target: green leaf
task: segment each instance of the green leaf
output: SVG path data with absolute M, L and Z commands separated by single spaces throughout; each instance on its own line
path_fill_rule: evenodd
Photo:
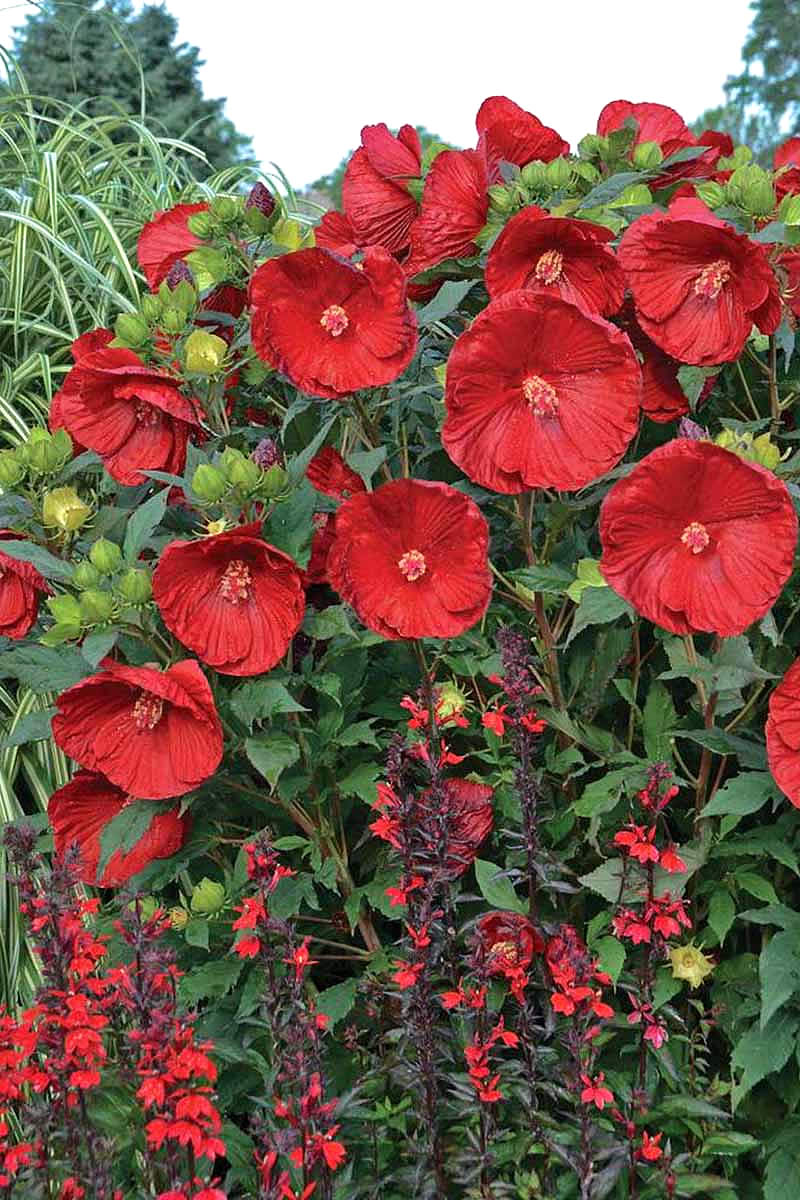
M 653 1006 L 656 1011 L 669 1001 L 682 990 L 682 981 L 675 978 L 669 966 L 658 967 L 653 995 Z
M 268 781 L 272 789 L 276 787 L 279 777 L 284 770 L 299 760 L 300 752 L 297 743 L 287 734 L 277 731 L 260 736 L 248 738 L 245 743 L 245 750 L 248 760 Z
M 308 480 L 304 478 L 294 492 L 285 500 L 276 505 L 264 527 L 264 533 L 267 541 L 293 558 L 299 566 L 305 567 L 309 559 L 313 529 L 312 519 L 317 493 Z
M 761 1145 L 760 1140 L 749 1134 L 736 1131 L 713 1133 L 704 1141 L 701 1153 L 705 1155 L 739 1155 L 757 1148 Z
M 672 748 L 669 733 L 676 723 L 677 715 L 669 690 L 661 683 L 656 680 L 649 689 L 643 712 L 643 735 L 647 757 L 651 762 L 668 761 L 672 758 Z
M 564 594 L 573 582 L 573 577 L 570 571 L 563 567 L 552 565 L 536 565 L 513 572 L 512 576 L 513 580 L 533 592 L 538 592 L 550 594 Z
M 778 904 L 778 898 L 773 886 L 768 880 L 752 872 L 745 871 L 736 873 L 736 881 L 737 885 L 754 897 L 767 903 Z
M 309 464 L 322 446 L 330 430 L 339 417 L 339 413 L 337 412 L 325 422 L 311 441 L 304 447 L 302 451 L 293 457 L 288 464 L 287 469 L 288 480 L 290 485 L 299 484 L 303 478 Z
M 661 1100 L 653 1111 L 653 1116 L 658 1115 L 676 1116 L 680 1118 L 693 1117 L 709 1120 L 731 1120 L 731 1114 L 701 1099 L 686 1095 L 670 1095 Z
M 611 902 L 615 902 L 619 899 L 622 874 L 622 861 L 616 857 L 605 861 L 589 873 L 580 877 L 579 882 L 583 885 L 590 888 Z
M 718 888 L 712 895 L 709 903 L 708 918 L 708 924 L 717 936 L 720 946 L 724 943 L 725 938 L 736 917 L 736 909 L 733 899 L 728 891 L 723 888 Z
M 379 744 L 373 729 L 371 719 L 351 724 L 337 734 L 336 740 L 338 745 L 345 747 L 360 745 L 367 745 L 378 748 Z
M 191 1008 L 202 1000 L 214 1000 L 223 998 L 235 985 L 244 966 L 244 959 L 232 956 L 224 959 L 214 959 L 191 971 L 180 980 L 178 988 L 182 1003 Z
M 676 729 L 672 731 L 672 736 L 689 740 L 718 754 L 737 756 L 742 766 L 762 770 L 766 767 L 766 756 L 763 743 L 755 743 L 725 732 L 718 728 L 696 730 L 684 730 Z
M 783 1068 L 794 1049 L 800 1019 L 795 1013 L 779 1012 L 764 1027 L 756 1023 L 735 1043 L 731 1059 L 731 1069 L 740 1075 L 731 1092 L 734 1110 L 746 1095 L 765 1077 Z
M 278 918 L 284 920 L 297 915 L 300 911 L 304 900 L 311 909 L 319 910 L 319 904 L 313 881 L 310 875 L 305 873 L 283 878 L 279 881 L 271 897 L 269 908 L 271 913 Z
M 770 1156 L 767 1163 L 764 1181 L 764 1193 L 763 1200 L 787 1200 L 800 1195 L 800 1158 L 789 1150 L 782 1148 Z
M 2 544 L 3 553 L 14 559 L 31 563 L 46 578 L 66 582 L 72 579 L 74 567 L 70 564 L 55 556 L 44 548 L 28 541 L 13 539 L 4 539 Z
M 198 948 L 208 950 L 209 946 L 209 925 L 206 919 L 199 917 L 194 917 L 189 920 L 184 930 L 184 936 L 188 945 Z
M 581 211 L 601 207 L 608 204 L 622 194 L 629 186 L 641 183 L 644 177 L 641 171 L 629 171 L 616 174 L 594 186 L 586 196 L 581 200 L 580 207 Z
M 294 699 L 283 684 L 271 679 L 258 679 L 249 681 L 236 687 L 230 696 L 230 707 L 235 716 L 251 731 L 255 720 L 265 720 L 282 713 L 303 712 L 308 710 Z
M 800 913 L 793 910 L 782 904 L 772 904 L 760 909 L 753 909 L 744 911 L 739 914 L 740 919 L 759 924 L 774 924 L 785 930 L 790 930 L 800 939 Z
M 351 770 L 337 782 L 339 790 L 344 796 L 355 795 L 371 805 L 377 798 L 376 780 L 381 772 L 378 765 L 370 763 L 360 763 Z
M 599 962 L 601 970 L 607 973 L 611 977 L 613 984 L 617 983 L 625 962 L 626 954 L 623 944 L 616 938 L 610 935 L 601 938 L 591 947 Z
M 7 735 L 0 737 L 0 751 L 4 750 L 9 747 L 21 745 L 36 741 L 47 739 L 51 736 L 51 720 L 56 711 L 55 707 L 40 711 L 27 713 L 18 719 L 12 729 Z
M 327 640 L 340 635 L 354 637 L 354 631 L 348 619 L 347 611 L 343 605 L 333 605 L 319 612 L 309 611 L 303 624 L 303 630 L 308 636 L 317 640 Z
M 170 489 L 164 488 L 135 510 L 128 520 L 125 535 L 123 549 L 126 560 L 130 563 L 136 562 L 142 550 L 163 518 Z
M 633 620 L 633 610 L 629 604 L 610 587 L 604 588 L 587 587 L 582 593 L 580 602 L 575 611 L 572 625 L 566 642 L 567 646 L 581 631 L 589 626 L 607 624 L 625 615 L 629 620 Z
M 574 812 L 581 817 L 592 817 L 609 812 L 616 806 L 625 787 L 631 780 L 633 770 L 630 766 L 621 769 L 607 772 L 600 778 L 588 784 L 573 805 Z
M 793 933 L 782 932 L 774 935 L 762 950 L 759 959 L 759 973 L 761 988 L 761 1025 L 762 1029 L 776 1012 L 800 989 L 800 958 L 796 955 L 797 939 Z
M 132 850 L 147 832 L 154 817 L 164 810 L 164 806 L 151 800 L 134 799 L 127 804 L 103 827 L 100 839 L 100 854 L 97 870 L 97 878 L 102 879 L 112 855 L 118 850 L 124 854 Z
M 327 988 L 316 996 L 316 1009 L 328 1017 L 331 1029 L 351 1011 L 354 1005 L 358 981 L 355 977 Z
M 734 814 L 740 816 L 747 815 L 760 810 L 769 799 L 778 795 L 772 776 L 765 772 L 747 772 L 736 776 L 719 789 L 712 799 L 701 811 L 700 816 L 707 817 Z
M 675 1171 L 676 1187 L 675 1194 L 680 1197 L 687 1196 L 706 1196 L 710 1193 L 726 1190 L 730 1191 L 730 1181 L 722 1176 L 707 1174 L 698 1174 Z
M 508 877 L 500 875 L 500 869 L 496 864 L 476 858 L 474 864 L 476 878 L 480 891 L 484 898 L 493 908 L 501 910 L 508 910 L 526 914 L 528 910 L 526 904 L 518 897 L 512 884 Z
M 429 325 L 444 318 L 454 311 L 469 292 L 476 285 L 477 279 L 459 281 L 448 281 L 443 284 L 434 298 L 418 312 L 418 321 L 420 326 Z
M 92 668 L 77 649 L 64 647 L 57 649 L 29 643 L 4 651 L 0 654 L 0 676 L 12 676 L 18 679 L 27 687 L 37 693 L 53 691 L 60 692 L 92 674 Z

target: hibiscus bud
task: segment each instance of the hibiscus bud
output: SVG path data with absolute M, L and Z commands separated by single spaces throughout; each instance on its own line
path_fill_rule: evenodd
M 593 185 L 600 180 L 600 172 L 596 166 L 590 162 L 580 159 L 572 163 L 573 169 L 577 177 Z
M 663 153 L 657 142 L 650 141 L 640 143 L 634 147 L 632 157 L 633 164 L 637 167 L 645 169 L 649 169 L 657 166 L 663 161 Z
M 228 349 L 227 344 L 224 340 L 216 335 L 198 329 L 189 335 L 184 346 L 184 359 L 187 370 L 201 374 L 210 375 L 216 374 L 220 369 Z
M 150 572 L 143 568 L 131 568 L 126 571 L 118 582 L 118 588 L 123 597 L 132 604 L 139 605 L 147 603 L 152 596 L 152 586 Z
M 466 695 L 454 681 L 449 681 L 437 689 L 435 711 L 438 720 L 445 721 L 455 716 L 460 716 L 466 707 L 467 701 Z
M 715 181 L 710 180 L 708 181 L 702 181 L 695 184 L 695 191 L 699 199 L 711 209 L 719 208 L 725 201 L 726 197 L 726 192 L 724 187 Z
M 76 567 L 73 579 L 75 585 L 79 590 L 83 590 L 95 587 L 99 582 L 101 578 L 101 574 L 93 564 L 88 561 L 83 561 Z
M 521 180 L 526 187 L 537 193 L 548 189 L 548 177 L 545 163 L 538 160 L 534 160 L 521 169 Z
M 65 531 L 74 531 L 81 527 L 90 515 L 91 510 L 80 498 L 75 489 L 71 487 L 61 487 L 46 493 L 43 499 L 43 521 L 46 526 L 55 526 Z
M 151 335 L 147 324 L 139 314 L 125 314 L 119 315 L 115 322 L 114 330 L 117 341 L 127 347 L 134 348 L 140 347 L 146 343 Z
M 787 195 L 782 202 L 778 214 L 780 220 L 785 224 L 789 226 L 795 226 L 800 224 L 800 196 L 796 195 Z
M 489 196 L 491 207 L 496 211 L 502 213 L 508 213 L 512 211 L 515 203 L 513 194 L 505 185 L 495 185 L 489 188 Z
M 57 623 L 80 626 L 81 621 L 81 613 L 78 600 L 71 594 L 62 594 L 48 597 L 46 603 L 51 614 Z
M 6 490 L 12 488 L 23 479 L 25 472 L 25 466 L 15 451 L 7 450 L 0 453 L 0 488 Z
M 188 923 L 189 918 L 189 914 L 187 910 L 180 906 L 175 906 L 169 909 L 168 914 L 171 927 L 177 931 L 183 930 Z
M 192 912 L 204 915 L 210 915 L 220 910 L 225 902 L 225 890 L 224 885 L 205 877 L 193 888 L 190 904 Z
M 93 544 L 89 552 L 89 561 L 101 574 L 111 575 L 118 570 L 122 563 L 122 551 L 117 544 L 105 538 L 101 538 Z
M 276 464 L 283 465 L 283 455 L 279 447 L 273 438 L 269 437 L 265 437 L 259 441 L 251 455 L 252 460 L 263 470 L 267 470 Z
M 186 313 L 181 309 L 174 307 L 168 307 L 163 313 L 161 320 L 161 326 L 164 332 L 171 334 L 178 334 L 182 332 L 186 324 Z
M 730 429 L 724 429 L 715 439 L 716 444 L 737 454 L 745 460 L 754 462 L 773 471 L 780 461 L 780 450 L 771 441 L 768 433 L 756 437 L 750 432 L 745 431 L 740 432 Z
M 234 198 L 227 196 L 217 196 L 212 202 L 210 207 L 212 214 L 222 222 L 231 222 L 235 220 L 239 213 L 239 202 Z
M 761 216 L 767 215 L 774 209 L 776 201 L 771 174 L 754 163 L 736 168 L 728 181 L 726 190 L 728 199 L 752 215 Z
M 141 312 L 144 319 L 149 323 L 154 323 L 158 321 L 160 317 L 162 309 L 161 301 L 157 295 L 146 295 L 141 302 Z
M 259 467 L 251 460 L 242 456 L 242 459 L 232 460 L 229 467 L 226 467 L 226 473 L 231 484 L 246 492 L 253 490 L 260 483 L 262 474 Z
M 282 466 L 276 463 L 265 472 L 259 484 L 258 490 L 260 495 L 267 499 L 275 498 L 285 491 L 288 479 L 287 473 Z
M 258 235 L 266 233 L 276 218 L 277 207 L 275 198 L 270 190 L 262 182 L 256 182 L 245 201 L 245 218 L 250 229 Z
M 170 302 L 170 307 L 176 308 L 187 315 L 195 309 L 197 302 L 197 293 L 194 287 L 190 283 L 185 280 L 181 280 L 171 291 Z
M 177 260 L 171 267 L 165 278 L 165 282 L 170 290 L 174 290 L 182 283 L 186 283 L 191 286 L 194 284 L 194 277 L 190 268 L 186 262 L 182 260 Z
M 682 946 L 676 947 L 669 952 L 673 971 L 673 978 L 687 981 L 693 989 L 698 987 L 703 981 L 714 969 L 714 962 L 692 943 Z
M 608 139 L 603 136 L 595 134 L 588 134 L 580 140 L 578 146 L 579 154 L 585 158 L 592 158 L 597 157 L 604 158 L 608 153 L 610 147 Z
M 212 216 L 207 212 L 198 212 L 190 216 L 187 223 L 189 231 L 197 237 L 204 239 L 210 236 L 214 226 L 214 222 Z
M 114 600 L 110 593 L 94 589 L 88 589 L 81 594 L 79 603 L 81 619 L 81 623 L 85 625 L 92 625 L 105 622 L 111 617 L 114 607 Z
M 567 188 L 572 181 L 573 175 L 573 171 L 571 163 L 565 158 L 560 157 L 553 160 L 547 164 L 546 169 L 547 180 L 553 188 L 560 189 Z
M 194 472 L 191 485 L 193 491 L 199 498 L 208 502 L 214 502 L 218 500 L 225 494 L 228 485 L 225 477 L 219 469 L 207 464 L 201 464 Z
M 60 430 L 54 435 L 42 427 L 37 427 L 32 430 L 22 451 L 27 460 L 29 468 L 33 473 L 53 473 L 61 469 L 72 455 L 72 442 L 65 430 Z

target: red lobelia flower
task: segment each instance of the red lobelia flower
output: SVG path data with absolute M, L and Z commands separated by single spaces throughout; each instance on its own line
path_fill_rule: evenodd
M 56 852 L 61 855 L 74 843 L 80 848 L 80 878 L 91 885 L 116 886 L 123 884 L 155 859 L 169 857 L 182 847 L 188 831 L 188 817 L 179 815 L 177 809 L 162 813 L 154 806 L 153 817 L 147 829 L 130 850 L 115 849 L 100 880 L 97 875 L 101 852 L 101 837 L 104 829 L 133 799 L 100 774 L 90 771 L 80 770 L 70 782 L 52 794 L 48 804 L 48 815 L 53 831 Z
M 0 549 L 0 636 L 15 640 L 23 639 L 30 630 L 37 618 L 41 595 L 51 591 L 43 576 L 32 564 L 5 554 Z M 22 540 L 21 535 L 9 530 L 0 530 L 0 546 L 3 541 Z
M 201 245 L 203 241 L 189 231 L 188 221 L 191 216 L 208 210 L 208 203 L 181 204 L 158 214 L 143 227 L 137 243 L 137 258 L 151 291 L 155 292 L 174 264 L 184 259 L 187 254 Z
M 637 429 L 641 386 L 640 368 L 628 338 L 608 322 L 554 296 L 518 291 L 494 299 L 454 344 L 447 366 L 445 403 L 448 410 L 441 436 L 445 451 L 472 481 L 499 493 L 519 493 L 538 486 L 573 491 L 602 476 L 619 461 Z
M 425 181 L 420 214 L 411 227 L 411 245 L 409 257 L 404 263 L 404 269 L 409 278 L 446 260 L 476 255 L 478 248 L 474 240 L 487 222 L 489 203 L 488 195 L 489 177 L 484 155 L 475 150 L 443 150 L 436 156 Z
M 486 99 L 481 105 L 476 116 L 476 127 L 479 135 L 478 148 L 486 160 L 490 183 L 501 181 L 500 163 L 504 160 L 521 168 L 534 160 L 547 162 L 569 153 L 569 146 L 556 131 L 546 126 L 535 116 L 504 96 L 495 96 Z
M 387 638 L 452 637 L 464 632 L 479 620 L 487 608 L 491 589 L 491 578 L 488 566 L 488 525 L 472 499 L 442 483 L 403 479 L 384 484 L 373 492 L 355 495 L 343 503 L 335 516 L 334 539 L 327 560 L 328 581 L 354 609 L 364 624 Z
M 317 248 L 298 251 L 262 263 L 253 276 L 251 286 L 253 347 L 261 358 L 286 375 L 299 389 L 316 396 L 339 399 L 356 390 L 388 384 L 401 375 L 414 355 L 417 340 L 416 321 L 406 301 L 406 282 L 402 270 L 385 249 L 375 246 L 366 249 L 363 262 L 357 267 Z
M 625 278 L 614 253 L 606 244 L 615 236 L 608 228 L 587 221 L 549 216 L 543 209 L 531 204 L 514 216 L 505 226 L 489 252 L 485 275 L 487 289 L 492 298 L 520 289 L 558 296 L 593 313 L 608 317 L 617 312 L 622 304 L 625 292 Z
M 87 769 L 99 771 L 128 794 L 145 799 L 161 799 L 183 795 L 213 775 L 222 757 L 223 737 L 211 690 L 197 662 L 184 660 L 163 671 L 150 667 L 131 667 L 105 659 L 102 671 L 68 688 L 57 699 L 58 710 L 52 721 L 53 737 L 63 751 Z
M 168 629 L 202 660 L 223 674 L 249 676 L 267 672 L 283 657 L 304 616 L 305 606 L 302 573 L 291 558 L 262 540 L 260 522 L 256 522 L 192 541 L 174 540 L 164 548 L 153 577 L 153 597 Z
M 603 550 L 600 569 L 610 585 L 645 617 L 675 634 L 712 631 L 722 636 L 738 635 L 768 611 L 791 573 L 798 523 L 786 485 L 768 470 L 708 441 L 678 438 L 653 451 L 612 487 L 601 508 L 599 529 Z
M 777 197 L 779 201 L 786 195 L 800 192 L 800 137 L 792 137 L 783 143 L 775 150 L 773 164 L 777 173 L 774 182 Z
M 638 324 L 659 348 L 681 362 L 704 366 L 735 360 L 741 352 L 754 322 L 762 332 L 772 333 L 780 322 L 781 312 L 777 281 L 764 248 L 713 215 L 699 200 L 682 199 L 674 201 L 667 213 L 646 214 L 634 222 L 623 235 L 618 254 L 632 290 Z
M 766 724 L 766 740 L 769 769 L 777 785 L 795 807 L 800 807 L 800 659 L 797 659 L 788 669 L 770 697 L 768 718 Z
M 332 447 L 325 447 L 313 458 L 306 471 L 306 475 L 315 489 L 326 495 L 339 499 L 348 499 L 351 495 L 367 491 L 362 477 L 347 465 L 339 452 Z
M 164 371 L 145 365 L 135 353 L 127 349 L 107 347 L 80 355 L 53 401 L 50 414 L 50 428 L 64 428 L 78 444 L 98 452 L 107 471 L 119 482 L 126 485 L 136 485 L 147 481 L 144 471 L 158 470 L 179 475 L 184 468 L 189 437 L 200 425 L 197 407 L 179 389 L 177 380 Z
M 411 225 L 418 213 L 418 203 L 406 186 L 409 180 L 421 178 L 421 149 L 419 135 L 412 125 L 404 125 L 395 137 L 383 122 L 361 130 L 361 146 L 351 157 L 347 165 L 342 186 L 342 200 L 345 218 L 351 228 L 356 246 L 380 245 L 394 255 L 402 254 L 408 247 Z

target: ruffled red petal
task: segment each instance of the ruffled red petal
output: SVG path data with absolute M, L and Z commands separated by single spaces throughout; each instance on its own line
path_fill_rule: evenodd
M 208 210 L 208 203 L 180 204 L 158 214 L 143 227 L 137 243 L 137 259 L 151 290 L 155 292 L 173 265 L 202 244 L 200 239 L 189 231 L 188 220 L 192 215 Z
M 418 203 L 401 183 L 385 177 L 376 170 L 366 150 L 360 148 L 351 157 L 345 172 L 342 189 L 343 207 L 355 235 L 355 240 L 360 246 L 380 245 L 393 254 L 400 254 L 408 247 L 411 226 L 418 213 Z
M 306 471 L 306 475 L 316 490 L 326 495 L 339 499 L 347 499 L 350 495 L 366 491 L 363 479 L 347 465 L 339 452 L 332 447 L 325 447 L 313 458 Z
M 15 640 L 23 639 L 31 629 L 37 618 L 41 595 L 52 591 L 43 576 L 32 564 L 3 553 L 0 548 L 0 636 Z M 0 530 L 0 547 L 4 540 L 25 540 L 11 530 Z
M 409 277 L 428 269 L 447 259 L 472 256 L 477 252 L 476 237 L 486 223 L 488 212 L 488 176 L 485 155 L 473 150 L 444 150 L 437 155 L 426 178 L 420 214 L 411 227 L 411 250 L 403 268 Z
M 504 96 L 495 96 L 483 101 L 476 116 L 476 126 L 479 136 L 479 149 L 485 156 L 490 182 L 497 182 L 501 179 L 500 164 L 503 160 L 521 168 L 534 160 L 547 162 L 569 153 L 569 144 L 554 130 L 546 126 L 535 116 Z

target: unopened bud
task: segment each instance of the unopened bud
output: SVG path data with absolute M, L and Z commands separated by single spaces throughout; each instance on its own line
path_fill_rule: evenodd
M 101 538 L 92 545 L 89 552 L 89 561 L 101 574 L 111 575 L 118 570 L 122 563 L 122 551 L 117 544 L 105 538 Z
M 175 289 L 182 283 L 186 283 L 193 287 L 194 283 L 194 277 L 189 266 L 183 259 L 174 262 L 164 279 L 170 291 Z
M 150 331 L 147 324 L 139 314 L 122 314 L 115 320 L 114 329 L 116 340 L 133 349 L 144 345 L 150 337 Z
M 240 460 L 232 461 L 226 472 L 229 481 L 236 487 L 245 492 L 250 492 L 258 485 L 262 475 L 260 468 L 250 459 L 242 457 Z
M 180 906 L 175 906 L 169 909 L 168 915 L 171 927 L 176 931 L 180 931 L 184 929 L 188 923 L 189 919 L 189 914 L 187 910 Z
M 61 469 L 72 454 L 72 442 L 65 430 L 59 430 L 54 436 L 42 427 L 36 427 L 31 431 L 23 450 L 30 470 L 36 474 L 53 473 Z
M 254 233 L 260 234 L 266 233 L 275 221 L 278 210 L 275 198 L 270 190 L 262 182 L 256 182 L 245 201 L 244 210 L 247 223 Z
M 199 374 L 210 375 L 216 374 L 220 370 L 228 349 L 226 342 L 219 336 L 197 329 L 189 335 L 184 346 L 184 361 L 187 369 Z
M 258 488 L 259 494 L 268 499 L 275 498 L 285 491 L 289 479 L 285 470 L 280 464 L 275 464 L 266 470 L 260 481 Z
M 122 575 L 117 584 L 119 590 L 123 597 L 132 604 L 139 605 L 147 603 L 152 596 L 152 586 L 150 574 L 145 568 L 130 568 Z
M 190 903 L 192 912 L 204 915 L 210 915 L 220 910 L 225 902 L 225 889 L 222 884 L 205 877 L 193 889 Z
M 548 181 L 553 188 L 560 189 L 568 187 L 572 180 L 573 176 L 573 171 L 571 163 L 563 157 L 559 157 L 548 163 L 546 167 L 546 172 Z
M 549 185 L 547 173 L 547 166 L 543 161 L 536 160 L 525 165 L 521 171 L 521 180 L 525 186 L 534 191 L 544 191 Z
M 114 607 L 114 600 L 110 593 L 94 589 L 89 589 L 81 593 L 79 604 L 82 623 L 86 625 L 91 625 L 105 622 L 111 617 Z
M 83 561 L 76 567 L 73 579 L 75 586 L 80 590 L 84 590 L 95 587 L 101 581 L 101 574 L 93 564 L 88 561 Z
M 221 471 L 208 464 L 202 464 L 195 469 L 191 484 L 193 492 L 201 499 L 212 503 L 218 500 L 225 494 L 228 485 L 225 477 Z
M 25 472 L 25 466 L 14 450 L 0 451 L 0 488 L 7 490 L 12 488 L 24 478 Z
M 702 181 L 695 184 L 695 192 L 699 199 L 711 209 L 719 207 L 725 202 L 726 196 L 725 188 L 720 184 L 712 180 Z
M 45 494 L 43 501 L 43 523 L 47 526 L 57 527 L 64 531 L 69 532 L 75 531 L 83 525 L 89 516 L 91 511 L 88 505 L 83 502 L 74 488 L 70 487 L 61 487 L 53 490 Z
M 211 235 L 214 225 L 213 219 L 207 211 L 203 211 L 191 215 L 187 222 L 189 231 L 197 237 L 202 239 L 206 239 Z
M 51 614 L 57 623 L 72 625 L 81 625 L 81 610 L 77 598 L 70 594 L 61 594 L 48 597 L 46 603 Z
M 161 320 L 161 326 L 164 332 L 171 334 L 179 334 L 184 330 L 186 323 L 186 313 L 181 309 L 174 307 L 168 307 L 163 313 Z
M 585 158 L 605 157 L 608 153 L 610 148 L 608 139 L 603 136 L 595 134 L 588 134 L 579 141 L 578 149 L 581 156 Z
M 751 163 L 735 169 L 727 184 L 726 191 L 728 199 L 748 213 L 755 216 L 764 216 L 772 212 L 775 206 L 776 200 L 771 174 L 756 164 Z
M 162 304 L 158 295 L 146 295 L 141 302 L 141 310 L 143 318 L 150 323 L 154 323 L 158 321 L 160 317 L 162 309 Z
M 438 720 L 445 721 L 455 716 L 460 716 L 466 707 L 467 701 L 466 695 L 454 681 L 448 681 L 439 688 L 436 694 L 435 713 Z
M 219 221 L 227 223 L 235 220 L 239 213 L 240 209 L 239 202 L 234 198 L 227 196 L 216 196 L 211 204 L 211 212 Z
M 514 206 L 514 197 L 511 191 L 504 185 L 497 184 L 489 188 L 489 197 L 491 206 L 496 212 L 505 213 L 511 212 Z
M 251 455 L 252 460 L 263 470 L 267 470 L 276 464 L 283 465 L 283 455 L 280 448 L 273 438 L 269 437 L 264 437 L 259 442 L 253 451 Z

